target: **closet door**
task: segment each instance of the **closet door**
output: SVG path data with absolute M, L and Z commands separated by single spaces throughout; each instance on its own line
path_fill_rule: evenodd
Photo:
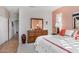
M 8 40 L 8 19 L 4 17 L 1 17 L 0 15 L 0 44 L 1 44 Z

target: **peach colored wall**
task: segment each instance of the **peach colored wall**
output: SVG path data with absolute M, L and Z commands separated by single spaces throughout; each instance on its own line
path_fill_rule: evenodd
M 61 13 L 62 13 L 63 17 L 62 15 L 62 20 L 63 24 L 62 28 L 71 29 L 73 29 L 73 21 L 72 14 L 75 12 L 79 12 L 79 6 L 66 6 L 61 8 L 60 8 L 54 11 L 53 10 L 52 17 L 52 31 L 55 32 L 56 30 L 55 31 L 55 26 L 56 14 Z

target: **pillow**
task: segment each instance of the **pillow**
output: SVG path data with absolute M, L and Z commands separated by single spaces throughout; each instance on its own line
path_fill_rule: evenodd
M 66 30 L 65 33 L 66 36 L 68 36 L 72 37 L 73 36 L 74 30 Z
M 74 40 L 76 36 L 78 31 L 76 30 L 73 35 Z
M 65 34 L 65 29 L 61 29 L 60 33 L 58 33 L 62 36 L 66 35 Z
M 73 37 L 75 40 L 78 35 L 79 37 L 79 31 L 78 30 L 76 31 L 75 32 L 73 36 Z
M 77 40 L 79 40 L 79 34 L 78 32 L 75 38 Z

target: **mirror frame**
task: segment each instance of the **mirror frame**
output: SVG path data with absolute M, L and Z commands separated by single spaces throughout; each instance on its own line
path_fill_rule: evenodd
M 41 18 L 31 18 L 31 29 L 32 27 L 32 20 L 42 20 L 42 30 L 43 28 L 43 19 Z

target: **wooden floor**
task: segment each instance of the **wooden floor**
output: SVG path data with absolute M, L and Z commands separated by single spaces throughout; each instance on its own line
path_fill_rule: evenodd
M 6 42 L 1 45 L 0 46 L 0 53 L 16 53 L 17 52 L 18 44 L 19 44 L 18 35 L 16 34 L 13 38 Z

